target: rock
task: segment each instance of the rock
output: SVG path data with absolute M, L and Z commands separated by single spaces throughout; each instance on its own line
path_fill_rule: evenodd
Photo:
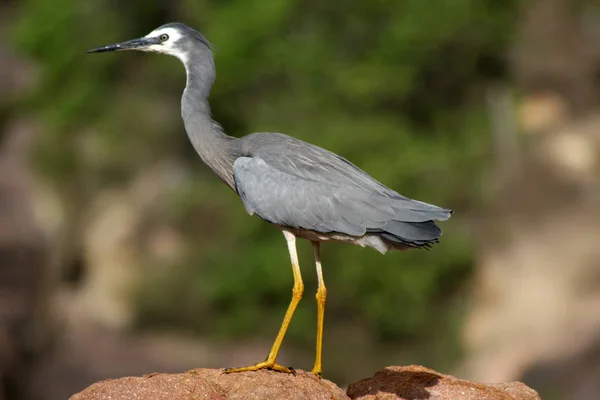
M 351 400 L 415 400 L 419 399 L 436 400 L 541 400 L 536 391 L 519 382 L 515 382 L 496 384 L 484 384 L 459 379 L 452 376 L 441 374 L 421 366 L 409 366 L 407 367 L 387 367 L 377 372 L 373 378 L 368 378 L 351 385 L 348 389 L 347 393 Z
M 441 374 L 421 366 L 388 367 L 376 373 L 374 377 L 363 380 L 350 386 L 346 394 L 331 381 L 320 379 L 305 371 L 298 371 L 293 375 L 264 370 L 226 375 L 221 370 L 211 369 L 197 369 L 178 374 L 152 374 L 141 377 L 128 377 L 104 381 L 94 384 L 78 394 L 72 396 L 70 400 L 126 400 L 130 399 L 147 400 L 273 400 L 277 399 L 294 400 L 452 400 L 540 400 L 538 394 L 532 389 L 519 382 L 496 384 L 488 384 L 476 383 Z
M 256 372 L 250 372 L 227 375 L 216 369 L 196 369 L 182 374 L 153 374 L 140 377 L 127 377 L 99 382 L 92 385 L 83 391 L 71 397 L 71 400 L 116 400 L 120 399 L 159 400 L 165 399 L 176 400 L 255 400 L 283 399 L 290 400 L 348 400 L 343 390 L 328 380 L 320 379 L 305 371 L 298 371 L 293 375 L 264 370 Z
M 183 374 L 165 374 L 147 375 L 143 377 L 128 377 L 95 383 L 82 392 L 71 397 L 71 400 L 98 399 L 158 399 L 185 400 L 226 400 L 220 393 L 219 389 L 215 384 L 201 377 L 187 373 Z

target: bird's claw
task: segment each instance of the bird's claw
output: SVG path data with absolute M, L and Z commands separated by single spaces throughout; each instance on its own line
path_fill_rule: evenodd
M 264 361 L 253 365 L 244 367 L 236 368 L 228 368 L 223 371 L 227 374 L 234 373 L 252 371 L 257 371 L 262 369 L 266 369 L 295 375 L 295 371 L 293 368 L 289 368 L 275 363 L 275 362 Z

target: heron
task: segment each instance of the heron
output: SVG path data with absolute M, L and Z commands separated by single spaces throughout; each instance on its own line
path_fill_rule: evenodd
M 227 135 L 220 124 L 212 118 L 208 97 L 216 77 L 212 45 L 201 33 L 180 22 L 172 22 L 159 27 L 143 37 L 88 50 L 92 53 L 133 50 L 166 54 L 177 57 L 185 67 L 187 79 L 181 102 L 181 114 L 189 140 L 202 160 L 214 174 L 239 196 L 246 212 L 257 216 L 281 230 L 286 241 L 293 273 L 292 297 L 275 340 L 265 361 L 244 367 L 226 369 L 225 373 L 232 373 L 265 369 L 288 373 L 294 370 L 276 362 L 281 345 L 293 315 L 303 295 L 304 289 L 296 248 L 296 238 L 311 241 L 316 269 L 318 287 L 316 292 L 317 312 L 316 353 L 312 373 L 322 377 L 322 349 L 324 316 L 327 293 L 321 264 L 320 243 L 329 241 L 342 242 L 373 248 L 382 253 L 393 250 L 406 250 L 416 248 L 428 248 L 439 240 L 441 230 L 434 221 L 445 221 L 452 215 L 452 210 L 408 198 L 389 188 L 343 157 L 320 147 L 281 133 L 262 132 L 254 133 L 238 138 Z

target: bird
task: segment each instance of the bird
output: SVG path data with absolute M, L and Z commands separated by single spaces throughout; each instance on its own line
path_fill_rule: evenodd
M 165 54 L 178 58 L 185 68 L 187 79 L 181 102 L 181 114 L 189 140 L 201 159 L 216 176 L 238 195 L 248 214 L 257 216 L 281 230 L 286 241 L 293 273 L 292 297 L 275 340 L 265 361 L 244 367 L 224 369 L 225 374 L 266 369 L 288 373 L 294 370 L 276 362 L 283 339 L 304 291 L 296 247 L 296 238 L 311 241 L 317 277 L 317 324 L 315 361 L 311 373 L 322 377 L 322 351 L 324 316 L 327 293 L 321 264 L 320 243 L 329 241 L 342 242 L 373 248 L 381 253 L 393 250 L 406 250 L 416 248 L 428 248 L 439 240 L 442 232 L 435 222 L 447 220 L 452 215 L 452 210 L 408 198 L 389 188 L 343 157 L 325 149 L 285 134 L 266 132 L 253 133 L 237 138 L 226 134 L 220 124 L 212 118 L 209 97 L 216 75 L 212 44 L 198 31 L 180 22 L 172 22 L 159 27 L 143 37 L 88 50 L 87 53 L 95 53 L 132 50 Z

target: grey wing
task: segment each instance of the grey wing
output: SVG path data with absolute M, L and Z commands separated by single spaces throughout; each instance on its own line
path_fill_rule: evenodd
M 261 146 L 249 155 L 263 159 L 266 163 L 280 171 L 309 180 L 332 184 L 343 184 L 360 188 L 366 191 L 389 197 L 406 198 L 382 184 L 348 160 L 328 150 L 286 135 L 274 133 L 256 133 L 242 138 L 249 142 L 260 142 L 268 139 L 267 144 Z
M 391 198 L 371 193 L 351 185 L 325 183 L 318 180 L 310 179 L 286 172 L 258 157 L 241 157 L 234 162 L 234 177 L 237 191 L 248 213 L 257 215 L 269 222 L 285 226 L 310 230 L 323 233 L 335 232 L 353 236 L 361 236 L 367 233 L 376 233 L 389 240 L 417 246 L 422 246 L 437 239 L 442 232 L 431 220 L 448 218 L 449 212 L 440 208 L 404 198 Z
M 254 133 L 241 139 L 249 147 L 257 146 L 248 150 L 245 155 L 261 158 L 270 166 L 282 172 L 308 180 L 335 185 L 344 185 L 351 186 L 376 196 L 381 196 L 409 202 L 412 208 L 421 208 L 430 212 L 439 211 L 436 215 L 430 215 L 431 219 L 445 220 L 449 218 L 452 211 L 405 197 L 384 185 L 348 160 L 330 151 L 287 135 L 276 133 L 266 133 Z

